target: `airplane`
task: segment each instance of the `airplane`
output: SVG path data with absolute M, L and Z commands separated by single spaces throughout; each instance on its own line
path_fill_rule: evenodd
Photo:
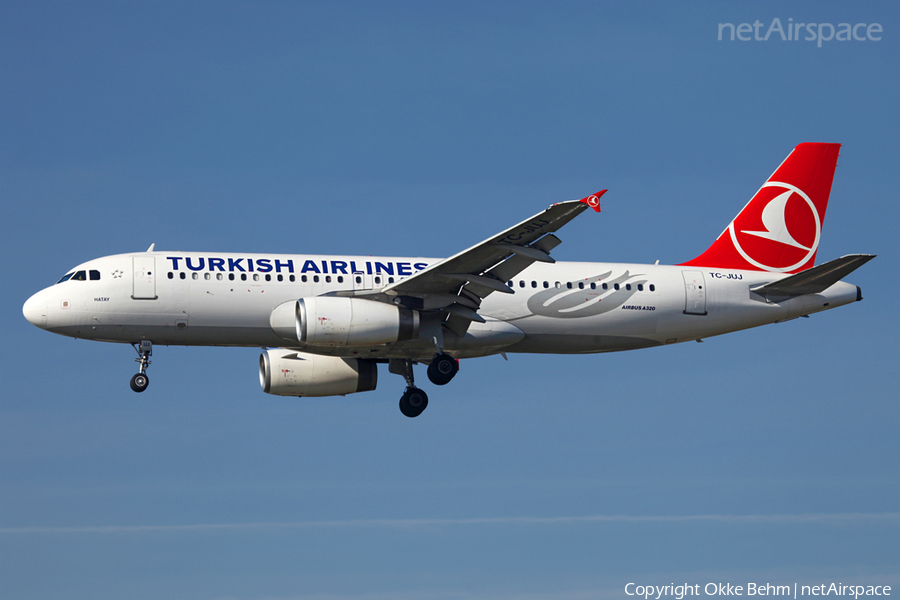
M 814 267 L 840 147 L 837 143 L 801 143 L 791 153 L 703 254 L 678 265 L 557 262 L 550 254 L 562 241 L 553 233 L 590 207 L 599 213 L 603 192 L 557 204 L 449 258 L 244 254 L 209 252 L 142 252 L 101 257 L 76 266 L 53 285 L 31 296 L 22 309 L 27 321 L 47 331 L 76 338 L 132 344 L 138 355 L 139 370 L 129 384 L 136 393 L 146 390 L 153 345 L 262 347 L 258 375 L 264 393 L 303 397 L 344 395 L 376 389 L 379 363 L 405 379 L 407 385 L 399 403 L 403 415 L 416 418 L 427 408 L 428 395 L 415 384 L 412 366 L 426 363 L 428 380 L 439 386 L 448 384 L 459 371 L 459 359 L 511 353 L 583 354 L 631 350 L 681 343 L 800 317 L 862 300 L 861 288 L 840 280 L 875 256 L 854 253 Z

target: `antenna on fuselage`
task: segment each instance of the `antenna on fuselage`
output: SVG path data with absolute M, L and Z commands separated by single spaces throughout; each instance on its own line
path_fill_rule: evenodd
M 150 247 L 148 248 L 146 252 L 150 252 L 154 251 L 155 245 L 155 243 L 151 243 Z

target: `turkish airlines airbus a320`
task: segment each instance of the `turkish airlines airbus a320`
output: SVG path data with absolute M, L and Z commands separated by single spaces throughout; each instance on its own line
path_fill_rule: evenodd
M 840 145 L 824 143 L 800 143 L 705 253 L 690 261 L 674 266 L 553 261 L 549 253 L 561 242 L 553 233 L 589 207 L 599 212 L 600 193 L 556 205 L 448 259 L 153 251 L 103 257 L 78 265 L 53 285 L 33 295 L 22 308 L 26 319 L 40 328 L 70 337 L 132 344 L 138 352 L 139 372 L 130 380 L 133 391 L 144 392 L 153 344 L 264 347 L 259 363 L 260 384 L 266 393 L 291 396 L 343 395 L 375 389 L 379 362 L 407 380 L 399 409 L 408 417 L 416 417 L 427 407 L 427 395 L 414 384 L 413 364 L 426 363 L 428 378 L 436 385 L 448 384 L 458 371 L 459 359 L 503 353 L 595 353 L 637 349 L 689 341 L 800 317 L 861 300 L 861 289 L 840 280 L 874 256 L 850 255 L 814 266 Z

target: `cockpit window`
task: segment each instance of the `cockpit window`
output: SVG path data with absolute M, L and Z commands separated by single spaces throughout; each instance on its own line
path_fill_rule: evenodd
M 71 280 L 78 281 L 83 281 L 87 280 L 87 276 L 86 271 L 77 271 L 71 278 Z
M 89 273 L 90 280 L 94 281 L 96 280 L 100 280 L 100 272 L 97 270 L 90 270 Z
M 63 276 L 57 283 L 57 284 L 62 283 L 70 279 L 74 274 L 74 272 L 70 272 Z

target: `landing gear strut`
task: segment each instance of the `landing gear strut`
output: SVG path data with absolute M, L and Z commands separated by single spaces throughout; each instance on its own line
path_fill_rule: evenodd
M 427 370 L 427 374 L 430 381 L 436 385 L 445 385 L 450 382 L 459 370 L 459 365 L 456 359 L 447 354 L 437 352 Z
M 130 386 L 133 391 L 139 393 L 144 391 L 147 387 L 149 383 L 149 379 L 145 372 L 147 368 L 152 362 L 148 359 L 152 354 L 152 342 L 148 340 L 143 340 L 139 343 L 132 344 L 139 356 L 135 361 L 139 363 L 139 372 L 132 377 L 130 382 Z
M 402 413 L 406 416 L 412 418 L 419 416 L 425 409 L 428 404 L 427 394 L 423 391 L 415 386 L 413 372 L 413 361 L 402 359 L 391 359 L 389 365 L 389 371 L 393 373 L 401 375 L 406 379 L 407 387 L 399 402 L 399 406 Z

